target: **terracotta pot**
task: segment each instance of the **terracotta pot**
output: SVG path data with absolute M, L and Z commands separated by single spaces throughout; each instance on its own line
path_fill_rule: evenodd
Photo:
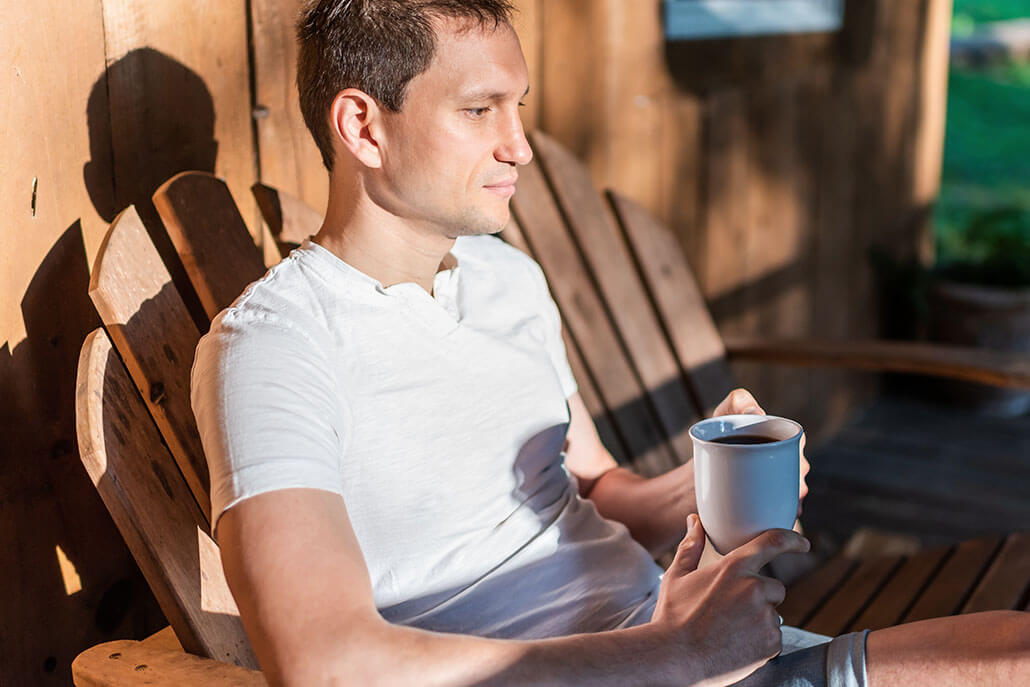
M 1030 353 L 1030 287 L 1007 289 L 940 281 L 930 288 L 928 334 L 931 341 L 1005 351 L 1017 351 Z M 962 382 L 942 382 L 937 389 L 949 399 L 991 414 L 1006 416 L 1020 415 L 1030 410 L 1030 391 L 1012 390 Z

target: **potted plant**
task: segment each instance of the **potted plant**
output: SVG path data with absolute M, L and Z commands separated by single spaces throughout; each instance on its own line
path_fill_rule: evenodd
M 1005 206 L 972 212 L 963 231 L 952 233 L 938 245 L 938 263 L 929 276 L 927 292 L 927 337 L 933 341 L 998 350 L 1030 352 L 1030 208 Z M 1030 409 L 1030 393 L 990 388 L 974 384 L 950 383 L 940 389 L 943 394 L 987 412 L 1009 416 L 1021 414 Z

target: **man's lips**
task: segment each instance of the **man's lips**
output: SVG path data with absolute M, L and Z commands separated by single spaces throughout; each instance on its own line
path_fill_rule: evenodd
M 484 185 L 484 188 L 496 193 L 509 196 L 514 194 L 515 190 L 515 186 L 517 178 L 511 178 L 513 179 L 486 185 Z

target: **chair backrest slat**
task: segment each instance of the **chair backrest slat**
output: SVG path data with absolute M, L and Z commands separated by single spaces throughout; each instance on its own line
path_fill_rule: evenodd
M 615 192 L 609 192 L 608 198 L 637 265 L 640 277 L 646 285 L 697 403 L 705 415 L 709 414 L 734 386 L 722 338 L 710 314 L 706 301 L 674 235 L 670 230 L 639 205 Z
M 250 234 L 228 187 L 224 181 L 204 172 L 183 172 L 171 178 L 154 193 L 153 202 L 179 255 L 209 319 L 232 303 L 248 283 L 261 277 L 267 269 L 259 250 Z
M 252 668 L 257 665 L 239 619 L 238 612 L 223 575 L 217 548 L 207 534 L 207 521 L 194 500 L 190 490 L 161 439 L 147 409 L 105 332 L 101 328 L 88 335 L 80 356 L 76 389 L 77 434 L 82 461 L 184 649 L 193 653 Z
M 651 405 L 645 399 L 647 395 L 623 349 L 616 331 L 588 271 L 567 229 L 559 207 L 538 163 L 533 162 L 520 170 L 518 189 L 511 208 L 532 253 L 549 277 L 550 287 L 562 313 L 564 322 L 591 373 L 598 390 L 633 458 L 633 466 L 644 474 L 655 475 L 665 471 L 681 462 L 671 448 Z
M 275 188 L 259 183 L 251 185 L 251 190 L 264 220 L 268 226 L 271 234 L 282 247 L 301 243 L 307 238 L 317 233 L 323 221 L 323 216 L 317 211 L 298 198 Z
M 688 429 L 700 416 L 684 382 L 680 368 L 667 342 L 643 284 L 634 266 L 631 254 L 610 208 L 596 188 L 585 165 L 548 135 L 537 132 L 532 135 L 533 149 L 577 246 L 586 262 L 600 295 L 604 300 L 636 370 L 653 404 L 659 421 L 680 463 L 686 462 L 693 453 Z
M 189 373 L 200 334 L 134 207 L 130 206 L 114 220 L 98 252 L 91 277 L 89 295 L 185 478 L 206 520 L 210 510 L 208 470 L 189 400 Z

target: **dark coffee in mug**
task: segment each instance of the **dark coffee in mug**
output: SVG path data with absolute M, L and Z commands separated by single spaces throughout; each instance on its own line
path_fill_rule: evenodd
M 737 445 L 750 445 L 772 443 L 779 441 L 777 438 L 762 435 L 752 434 L 736 434 L 710 439 L 713 443 Z

